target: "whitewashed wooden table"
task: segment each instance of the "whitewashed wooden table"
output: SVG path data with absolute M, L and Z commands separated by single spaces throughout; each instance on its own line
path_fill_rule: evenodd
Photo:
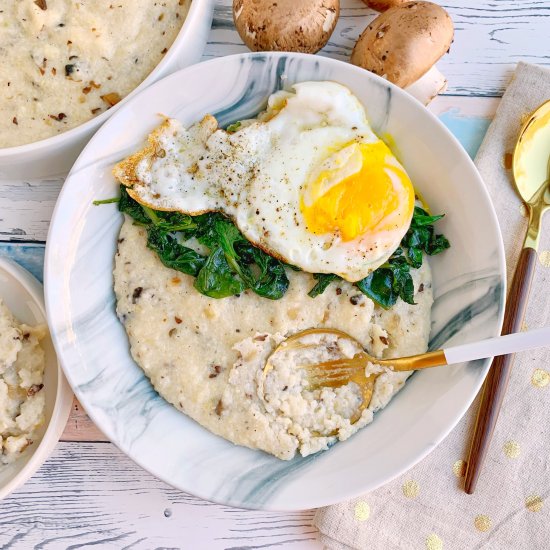
M 210 550 L 276 548 L 312 550 L 321 548 L 316 530 L 311 524 L 314 512 L 282 513 L 254 512 L 219 506 L 182 493 L 157 480 L 128 459 L 96 429 L 76 401 L 68 425 L 53 455 L 26 485 L 0 504 L 0 547 L 4 549 L 75 549 L 83 547 L 148 549 L 157 548 Z M 438 65 L 449 80 L 449 89 L 429 106 L 457 136 L 472 156 L 477 149 L 517 60 L 550 65 L 550 0 L 449 0 L 443 4 L 455 21 L 456 35 L 450 54 Z M 10 256 L 41 278 L 44 247 L 51 214 L 63 180 L 43 181 L 0 181 L 0 254 Z M 332 38 L 321 54 L 347 61 L 356 39 L 374 15 L 360 0 L 342 0 L 341 16 Z M 230 0 L 218 0 L 211 33 L 204 59 L 247 51 L 233 27 Z

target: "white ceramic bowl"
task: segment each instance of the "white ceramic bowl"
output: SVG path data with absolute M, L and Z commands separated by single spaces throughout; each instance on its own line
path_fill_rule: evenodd
M 13 178 L 18 179 L 54 177 L 66 174 L 86 143 L 100 126 L 113 114 L 136 94 L 154 82 L 169 74 L 199 61 L 203 52 L 211 26 L 214 0 L 192 0 L 188 14 L 173 44 L 153 71 L 132 92 L 116 105 L 92 119 L 66 132 L 30 144 L 0 149 L 0 178 Z
M 71 409 L 73 394 L 58 363 L 50 335 L 42 342 L 46 355 L 44 379 L 44 389 L 46 397 L 45 413 L 46 421 L 40 429 L 38 438 L 19 460 L 0 469 L 0 499 L 5 497 L 29 479 L 48 457 L 57 443 L 66 424 Z M 0 257 L 0 297 L 19 321 L 34 325 L 46 322 L 42 285 L 27 271 L 14 262 Z
M 267 96 L 276 90 L 304 80 L 333 80 L 348 86 L 364 104 L 375 131 L 393 136 L 397 153 L 418 189 L 435 211 L 448 213 L 437 227 L 449 237 L 453 248 L 431 259 L 435 292 L 431 345 L 455 344 L 498 335 L 503 313 L 505 277 L 503 248 L 496 217 L 486 189 L 468 155 L 443 124 L 408 94 L 369 72 L 345 63 L 322 57 L 296 54 L 246 54 L 216 59 L 185 69 L 153 85 L 126 104 L 99 130 L 76 162 L 62 190 L 50 226 L 45 264 L 46 304 L 56 348 L 70 382 L 83 405 L 102 431 L 136 462 L 171 485 L 207 499 L 240 507 L 274 509 L 300 509 L 322 506 L 346 499 L 380 486 L 414 465 L 440 442 L 458 422 L 474 398 L 486 375 L 489 360 L 417 373 L 372 424 L 326 452 L 285 462 L 257 451 L 236 446 L 212 434 L 165 402 L 130 357 L 126 335 L 116 316 L 112 272 L 117 236 L 122 220 L 115 205 L 93 206 L 91 201 L 119 194 L 110 170 L 115 162 L 142 145 L 145 136 L 159 124 L 158 111 L 190 124 L 206 113 L 215 114 L 222 125 L 253 116 L 264 107 Z

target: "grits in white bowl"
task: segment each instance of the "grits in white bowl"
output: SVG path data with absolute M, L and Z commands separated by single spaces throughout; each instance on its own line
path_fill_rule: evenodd
M 352 335 L 375 357 L 395 357 L 424 352 L 428 344 L 432 298 L 431 275 L 428 263 L 414 272 L 415 306 L 400 301 L 388 311 L 377 306 L 347 281 L 336 283 L 314 299 L 306 295 L 315 282 L 310 274 L 288 270 L 290 288 L 280 300 L 267 300 L 246 289 L 240 296 L 217 299 L 202 295 L 194 288 L 192 277 L 163 266 L 154 252 L 146 248 L 146 231 L 127 218 L 122 227 L 115 261 L 114 280 L 118 315 L 127 332 L 133 357 L 162 397 L 209 430 L 237 444 L 266 451 L 284 460 L 290 459 L 298 452 L 304 456 L 325 449 L 338 439 L 344 440 L 373 420 L 373 413 L 386 406 L 411 373 L 388 373 L 378 378 L 371 405 L 359 422 L 351 425 L 350 420 L 358 404 L 356 386 L 352 383 L 339 392 L 327 388 L 323 396 L 311 394 L 303 398 L 300 384 L 290 382 L 288 371 L 280 388 L 274 391 L 278 398 L 292 396 L 279 406 L 266 404 L 260 384 L 262 371 L 266 358 L 283 337 L 312 327 L 337 328 Z M 344 405 L 347 399 L 352 399 L 352 406 Z M 334 430 L 338 432 L 336 436 L 326 435 Z

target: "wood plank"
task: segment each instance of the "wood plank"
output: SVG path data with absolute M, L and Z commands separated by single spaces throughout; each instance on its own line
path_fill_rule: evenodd
M 96 426 L 86 413 L 84 409 L 77 399 L 74 397 L 70 416 L 60 440 L 70 442 L 109 442 L 108 438 Z
M 0 548 L 7 550 L 27 550 L 31 548 L 54 550 L 95 546 L 102 549 L 118 549 L 149 550 L 153 548 L 180 548 L 192 550 L 225 550 L 271 548 L 281 548 L 287 550 L 321 550 L 316 529 L 311 526 L 313 511 L 289 513 L 254 512 L 217 505 L 183 493 L 158 480 L 135 464 L 109 443 L 60 443 L 50 458 L 27 484 L 0 503 Z
M 500 97 L 467 97 L 444 95 L 437 96 L 429 105 L 428 109 L 433 113 L 440 118 L 445 115 L 466 119 L 478 118 L 493 119 L 500 101 Z
M 548 29 L 550 25 L 550 4 L 543 0 L 457 0 L 439 2 L 450 12 L 455 25 L 455 39 L 450 52 L 437 65 L 449 80 L 448 95 L 475 96 L 501 96 L 511 76 L 515 63 L 520 60 L 550 66 L 550 46 Z M 341 14 L 334 32 L 321 54 L 348 62 L 352 49 L 361 33 L 376 15 L 359 0 L 341 0 Z M 248 51 L 234 28 L 232 17 L 231 0 L 219 0 L 215 12 L 213 27 L 204 57 L 215 57 Z
M 54 180 L 34 181 L 0 181 L 0 240 L 27 241 L 45 241 L 49 224 L 56 200 L 63 183 L 61 179 Z

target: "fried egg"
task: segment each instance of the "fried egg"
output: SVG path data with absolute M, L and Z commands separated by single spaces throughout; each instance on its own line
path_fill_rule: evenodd
M 220 211 L 230 217 L 249 241 L 281 260 L 312 273 L 334 273 L 351 282 L 361 280 L 387 260 L 399 245 L 410 224 L 414 206 L 414 188 L 405 170 L 385 144 L 372 132 L 362 104 L 345 86 L 332 82 L 305 82 L 295 85 L 291 91 L 280 91 L 269 97 L 267 110 L 253 120 L 244 121 L 235 133 L 219 129 L 216 119 L 210 115 L 186 129 L 178 120 L 168 119 L 150 136 L 148 146 L 117 165 L 114 170 L 115 177 L 129 188 L 129 194 L 137 201 L 158 210 L 177 211 L 192 215 L 210 211 Z

